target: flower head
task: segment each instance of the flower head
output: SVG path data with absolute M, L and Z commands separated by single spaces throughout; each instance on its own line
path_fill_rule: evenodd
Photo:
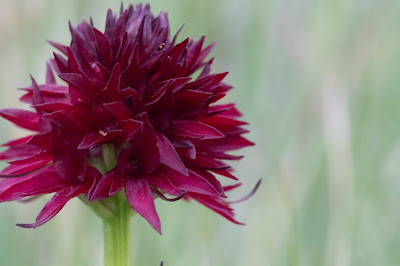
M 228 202 L 224 200 L 226 192 L 238 186 L 223 187 L 217 179 L 215 173 L 237 181 L 225 160 L 239 160 L 242 156 L 234 156 L 227 153 L 253 144 L 241 136 L 248 131 L 242 128 L 246 123 L 236 119 L 241 115 L 233 104 L 216 104 L 232 87 L 222 81 L 228 73 L 211 74 L 210 69 L 213 59 L 205 60 L 213 45 L 203 47 L 204 37 L 196 41 L 189 38 L 176 44 L 177 33 L 171 40 L 167 14 L 162 12 L 157 16 L 151 15 L 149 6 L 138 5 L 135 9 L 132 5 L 115 16 L 109 9 L 104 34 L 95 28 L 92 21 L 84 21 L 75 27 L 70 25 L 72 40 L 69 46 L 50 42 L 58 51 L 47 65 L 46 83 L 39 86 L 32 77 L 32 86 L 22 89 L 26 93 L 20 100 L 31 105 L 35 112 L 17 109 L 1 109 L 0 115 L 18 126 L 34 132 L 32 135 L 3 144 L 8 149 L 0 154 L 0 159 L 9 161 L 10 165 L 0 173 L 5 178 L 0 181 L 0 201 L 10 201 L 32 196 L 56 192 L 37 217 L 36 223 L 19 225 L 25 227 L 36 227 L 45 223 L 57 214 L 69 200 L 82 194 L 90 201 L 102 200 L 124 190 L 127 200 L 135 211 L 145 218 L 154 229 L 161 233 L 161 226 L 153 199 L 157 197 L 167 200 L 194 199 L 233 222 L 237 223 Z M 54 73 L 65 83 L 58 85 Z M 196 71 L 200 74 L 193 78 Z

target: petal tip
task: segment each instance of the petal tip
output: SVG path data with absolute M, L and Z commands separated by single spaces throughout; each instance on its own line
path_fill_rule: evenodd
M 36 223 L 32 224 L 21 224 L 17 223 L 16 226 L 23 228 L 27 228 L 36 229 L 37 227 Z

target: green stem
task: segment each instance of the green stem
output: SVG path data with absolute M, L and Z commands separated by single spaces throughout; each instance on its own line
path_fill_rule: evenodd
M 110 144 L 103 144 L 102 147 L 102 151 L 104 163 L 107 169 L 107 171 L 114 169 L 117 164 L 117 160 L 115 147 L 113 144 L 109 143 Z
M 104 266 L 130 266 L 130 219 L 132 216 L 132 210 L 128 208 L 126 200 L 116 199 L 116 203 L 115 215 L 108 219 L 103 218 L 104 252 Z
M 130 266 L 130 219 L 134 213 L 127 200 L 123 189 L 117 194 L 111 197 L 95 201 L 88 201 L 83 195 L 79 198 L 87 205 L 102 219 L 103 223 L 104 259 L 104 266 Z M 103 174 L 107 173 L 115 168 L 117 164 L 117 159 L 115 146 L 112 143 L 102 145 L 102 158 L 91 158 L 89 164 L 96 168 Z

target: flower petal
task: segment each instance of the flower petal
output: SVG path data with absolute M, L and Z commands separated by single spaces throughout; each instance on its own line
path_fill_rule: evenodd
M 12 145 L 6 150 L 0 153 L 0 159 L 3 160 L 16 159 L 31 156 L 39 152 L 40 152 L 40 148 L 39 148 L 35 146 L 26 144 L 27 143 L 21 143 L 23 144 L 18 144 Z
M 76 148 L 65 142 L 65 139 L 57 129 L 57 128 L 52 129 L 53 144 L 53 148 L 57 151 L 54 155 L 53 162 L 53 166 L 55 170 L 65 182 L 69 183 L 73 183 L 84 180 L 84 176 L 86 169 L 86 157 L 85 152 L 81 150 L 77 150 Z
M 191 160 L 196 159 L 196 149 L 194 145 L 191 141 L 187 140 L 180 140 L 176 141 L 173 141 L 172 143 L 180 157 L 184 159 L 186 158 L 193 159 Z
M 61 52 L 66 55 L 68 54 L 67 50 L 67 46 L 64 45 L 53 41 L 48 41 L 49 45 L 50 44 L 55 48 Z
M 213 127 L 197 121 L 179 120 L 181 121 L 174 121 L 171 126 L 169 133 L 174 135 L 188 138 L 205 139 L 216 139 L 223 138 L 225 135 Z
M 130 119 L 134 117 L 132 113 L 129 109 L 124 103 L 120 102 L 114 102 L 110 103 L 107 103 L 103 105 L 119 120 L 126 120 Z
M 22 180 L 22 181 L 10 187 L 4 191 L 0 195 L 0 202 L 16 200 L 25 197 L 30 196 L 50 193 L 58 191 L 66 186 L 59 176 L 54 172 L 44 172 L 30 178 L 26 180 Z
M 92 187 L 89 190 L 86 196 L 88 200 L 92 200 L 90 201 L 106 198 L 115 194 L 121 190 L 126 183 L 126 179 L 119 176 L 116 171 L 110 171 L 99 179 L 99 181 L 94 183 Z
M 121 130 L 111 130 L 111 131 L 99 133 L 100 132 L 92 132 L 88 133 L 82 141 L 77 148 L 82 150 L 91 148 L 91 147 L 102 144 L 106 142 L 108 142 L 117 137 L 121 136 L 124 132 Z
M 20 175 L 24 175 L 27 173 L 36 172 L 36 170 L 39 170 L 45 167 L 48 163 L 48 161 L 40 161 L 36 162 L 30 163 L 19 165 L 12 164 L 8 166 L 0 172 L 1 175 L 7 176 Z
M 68 187 L 57 192 L 46 204 L 42 210 L 37 217 L 35 223 L 31 224 L 18 224 L 16 225 L 25 228 L 35 228 L 44 224 L 53 218 L 65 205 L 69 200 L 85 192 L 87 188 L 84 186 L 76 186 L 74 187 Z
M 161 229 L 161 225 L 159 217 L 155 208 L 152 192 L 149 185 L 148 181 L 142 178 L 132 179 L 128 181 L 125 187 L 125 191 L 128 201 L 134 210 L 147 220 L 152 227 L 160 234 L 162 234 Z
M 98 91 L 98 89 L 95 84 L 94 84 L 85 77 L 83 75 L 74 73 L 63 73 L 58 75 L 60 78 L 69 84 L 74 86 L 82 91 L 82 92 L 90 94 L 94 93 Z
M 149 121 L 146 113 L 142 113 L 141 120 L 143 123 L 143 129 L 142 134 L 138 141 L 137 148 L 138 153 L 138 157 L 143 163 L 143 167 L 146 172 L 149 173 L 153 172 L 160 163 L 160 155 L 158 151 L 157 143 L 158 139 L 155 132 Z
M 178 196 L 182 194 L 182 191 L 176 188 L 175 186 L 170 180 L 167 176 L 161 173 L 155 173 L 147 177 L 147 180 L 148 178 L 150 184 L 157 187 L 167 193 L 173 196 Z
M 201 170 L 197 169 L 192 171 L 194 172 L 209 182 L 215 189 L 219 194 L 220 192 L 221 197 L 226 197 L 224 190 L 221 184 L 216 178 L 213 174 L 205 170 Z
M 207 207 L 214 211 L 235 224 L 244 225 L 244 224 L 239 222 L 234 219 L 234 214 L 233 209 L 229 207 L 229 205 L 220 199 L 215 197 L 208 196 L 194 193 L 189 193 L 191 194 L 186 194 L 189 196 L 202 204 Z
M 1 146 L 14 146 L 18 144 L 23 144 L 27 143 L 27 141 L 31 138 L 33 137 L 31 136 L 33 135 L 29 136 L 13 140 L 7 142 L 0 145 Z
M 213 152 L 223 152 L 236 150 L 251 146 L 255 144 L 240 136 L 226 136 L 225 138 L 214 140 L 204 140 L 200 141 L 197 143 L 199 147 L 203 147 L 212 151 Z
M 115 102 L 117 98 L 121 75 L 121 72 L 120 65 L 117 63 L 113 69 L 112 74 L 106 85 L 106 87 L 96 95 L 95 100 L 96 103 L 106 103 Z
M 218 192 L 214 186 L 208 181 L 206 179 L 192 171 L 189 170 L 189 176 L 186 176 L 171 169 L 165 167 L 159 170 L 164 172 L 168 177 L 174 186 L 179 189 L 183 191 L 187 191 L 194 192 L 201 194 L 216 196 L 224 196 L 223 193 Z
M 7 109 L 1 109 L 0 112 L 0 116 L 1 116 L 6 119 L 18 126 L 26 129 L 35 131 L 39 131 L 40 128 L 39 125 L 40 116 L 36 113 L 31 112 L 23 110 L 10 108 L 5 108 Z
M 117 127 L 121 128 L 123 131 L 123 137 L 125 141 L 131 142 L 135 140 L 139 135 L 140 130 L 142 129 L 143 123 L 140 121 L 132 119 L 127 119 L 129 120 L 123 120 L 118 123 Z
M 160 159 L 160 163 L 161 163 L 175 170 L 180 173 L 185 175 L 188 176 L 188 171 L 186 167 L 180 158 L 171 142 L 162 134 L 161 133 L 157 133 L 157 134 L 158 139 L 157 146 L 159 150 Z

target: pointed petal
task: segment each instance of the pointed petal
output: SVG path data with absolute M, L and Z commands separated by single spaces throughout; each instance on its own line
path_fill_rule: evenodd
M 169 133 L 179 136 L 187 138 L 208 139 L 216 139 L 223 138 L 225 135 L 213 127 L 197 121 L 179 120 L 181 121 L 174 121 L 171 126 Z
M 52 157 L 50 153 L 45 151 L 43 151 L 36 154 L 12 161 L 8 162 L 9 164 L 20 165 L 25 165 L 33 163 L 33 164 L 38 163 L 43 161 L 48 162 L 52 161 Z
M 220 116 L 216 115 L 218 116 L 213 116 L 205 118 L 201 120 L 202 122 L 215 127 L 217 128 L 223 126 L 236 126 L 247 125 L 248 123 L 231 118 L 223 116 Z
M 183 191 L 180 190 L 175 187 L 172 183 L 167 176 L 161 173 L 155 173 L 147 177 L 149 182 L 149 183 L 158 188 L 169 194 L 174 196 L 178 196 L 182 194 Z
M 187 45 L 189 41 L 189 38 L 186 39 L 180 43 L 174 46 L 170 52 L 169 55 L 171 57 L 172 65 L 175 66 L 175 65 L 181 57 L 184 52 L 187 48 Z
M 20 177 L 10 178 L 4 178 L 0 180 L 0 194 L 8 189 L 12 186 L 16 184 L 20 183 L 33 177 L 43 172 L 48 171 L 49 168 L 42 168 L 38 170 L 30 173 L 29 173 L 26 175 Z M 1 172 L 4 172 L 5 168 L 4 170 Z
M 238 187 L 242 185 L 242 183 L 237 183 L 237 184 L 226 186 L 223 187 L 224 191 L 227 192 L 231 191 Z
M 55 192 L 65 187 L 65 184 L 55 172 L 44 172 L 30 178 L 14 185 L 4 191 L 0 195 L 0 202 L 6 201 L 10 201 L 19 199 L 25 197 L 30 196 L 50 193 Z
M 154 130 L 149 121 L 146 113 L 142 113 L 141 120 L 143 123 L 143 129 L 141 137 L 138 140 L 137 149 L 138 153 L 138 157 L 143 163 L 143 167 L 146 172 L 149 173 L 153 172 L 160 163 L 160 157 L 158 149 L 157 144 L 158 139 Z
M 141 121 L 136 120 L 132 119 L 127 119 L 129 120 L 123 120 L 118 123 L 117 127 L 123 129 L 124 139 L 129 142 L 134 140 L 139 136 L 139 132 L 141 131 L 143 124 Z
M 117 63 L 113 69 L 112 72 L 111 76 L 107 83 L 105 88 L 97 94 L 95 98 L 95 102 L 102 103 L 106 103 L 115 102 L 117 98 L 121 75 L 121 69 L 119 64 Z
M 217 169 L 211 170 L 211 171 L 217 174 L 230 178 L 234 180 L 238 180 L 239 179 L 229 172 L 229 170 L 233 169 L 232 168 L 228 168 L 230 169 L 226 169 L 216 170 Z
M 210 106 L 209 111 L 209 116 L 219 114 L 223 116 L 233 117 L 235 117 L 233 118 L 242 116 L 242 112 L 241 114 L 236 108 L 234 104 L 222 104 L 224 105 L 220 105 Z
M 88 149 L 96 145 L 99 145 L 108 142 L 117 137 L 121 136 L 124 132 L 121 130 L 110 130 L 112 131 L 99 133 L 97 132 L 92 132 L 88 133 L 82 141 L 77 148 L 80 149 Z
M 13 146 L 19 144 L 24 144 L 33 136 L 28 136 L 26 137 L 25 137 L 9 141 L 0 145 L 0 146 L 4 147 L 5 146 Z
M 76 148 L 65 142 L 65 140 L 58 130 L 55 127 L 52 132 L 53 142 L 53 148 L 58 152 L 54 153 L 53 166 L 55 170 L 66 183 L 74 184 L 77 181 L 83 181 L 86 168 L 86 156 L 85 152 L 81 150 L 77 150 Z
M 48 161 L 37 161 L 39 162 L 35 162 L 21 165 L 12 164 L 3 169 L 0 173 L 0 175 L 6 176 L 10 176 L 10 177 L 19 175 L 24 176 L 27 174 L 35 173 L 40 170 L 44 168 L 48 165 Z
M 194 193 L 190 193 L 190 197 L 191 197 L 205 206 L 209 208 L 222 216 L 228 220 L 236 224 L 243 225 L 245 224 L 239 222 L 234 219 L 234 214 L 233 209 L 231 209 L 227 203 L 218 198 Z
M 33 92 L 33 97 L 32 102 L 34 105 L 43 103 L 43 101 L 39 86 L 38 85 L 34 78 L 31 75 L 30 77 L 32 82 Z
M 220 170 L 225 170 L 229 168 L 230 168 L 230 166 L 221 161 L 218 160 L 212 157 L 207 156 L 202 154 L 197 154 L 197 156 L 195 160 L 192 160 L 189 162 L 195 166 L 206 169 L 207 170 L 217 171 Z
M 86 188 L 85 186 L 77 186 L 75 187 L 68 187 L 56 193 L 46 204 L 42 210 L 37 217 L 35 223 L 31 224 L 18 224 L 16 225 L 25 228 L 35 228 L 44 224 L 53 218 L 65 205 L 69 200 L 85 192 Z
M 84 132 L 86 128 L 85 124 L 66 112 L 61 110 L 43 115 L 43 117 L 59 126 L 59 127 L 68 129 L 69 130 L 73 130 L 77 132 L 82 133 Z
M 220 193 L 221 197 L 226 197 L 224 190 L 221 184 L 216 178 L 213 174 L 205 170 L 193 170 L 193 172 L 194 172 L 205 179 L 206 180 L 213 186 L 218 193 Z
M 197 193 L 202 194 L 216 196 L 224 196 L 223 193 L 218 192 L 211 183 L 204 178 L 194 172 L 189 170 L 189 176 L 185 176 L 171 169 L 164 167 L 162 170 L 172 183 L 177 188 L 183 191 L 188 191 Z
M 172 143 L 181 158 L 186 159 L 184 158 L 193 159 L 191 160 L 196 159 L 196 149 L 194 145 L 191 141 L 187 140 L 180 140 L 176 141 L 173 141 Z
M 203 140 L 198 142 L 197 145 L 200 147 L 205 147 L 205 149 L 208 149 L 214 152 L 223 152 L 236 150 L 244 148 L 249 146 L 253 146 L 255 144 L 240 136 L 226 136 L 225 138 L 213 140 Z
M 93 185 L 89 190 L 86 196 L 89 201 L 97 200 L 109 197 L 119 192 L 126 183 L 126 179 L 119 176 L 117 172 L 115 171 L 111 171 L 106 174 L 100 178 L 98 182 L 93 184 Z
M 205 36 L 202 36 L 199 40 L 192 44 L 188 49 L 187 61 L 187 65 L 189 69 L 190 73 L 187 74 L 191 74 L 193 70 L 193 68 L 199 55 L 201 51 L 202 46 L 205 38 Z
M 64 95 L 69 93 L 68 88 L 68 86 L 61 85 L 55 84 L 44 84 L 42 85 L 38 85 L 40 92 L 44 94 L 55 94 L 55 95 L 59 94 Z M 20 88 L 20 90 L 32 92 L 34 88 L 33 86 L 29 86 L 31 87 Z
M 8 109 L 4 109 L 0 110 L 0 116 L 1 116 L 6 119 L 18 126 L 27 129 L 35 131 L 39 131 L 39 124 L 40 116 L 36 113 L 31 112 L 23 110 L 10 108 L 6 108 Z
M 55 48 L 64 54 L 64 55 L 68 55 L 68 49 L 67 49 L 68 47 L 62 44 L 52 41 L 49 40 L 48 43 L 52 45 Z
M 115 102 L 111 103 L 107 103 L 103 105 L 119 120 L 126 120 L 131 119 L 134 117 L 131 111 L 130 110 L 124 103 L 120 102 Z
M 24 176 L 17 178 L 6 178 L 0 179 L 0 195 L 5 191 L 6 191 L 12 187 L 13 186 L 17 184 L 27 180 L 31 178 L 35 174 L 31 174 L 31 175 Z
M 186 167 L 177 153 L 174 147 L 171 143 L 163 134 L 159 133 L 157 133 L 158 140 L 157 144 L 158 150 L 159 148 L 160 159 L 160 163 L 161 163 L 177 171 L 178 172 L 188 176 L 188 171 Z
M 36 104 L 31 107 L 35 108 L 37 111 L 48 112 L 54 112 L 59 111 L 66 110 L 70 109 L 71 105 L 66 103 L 58 102 L 45 102 L 47 103 L 40 104 Z
M 155 206 L 152 193 L 149 186 L 148 181 L 142 178 L 137 179 L 132 179 L 127 182 L 125 189 L 125 191 L 128 201 L 134 210 L 147 220 L 152 227 L 161 235 L 161 225 L 159 217 L 155 208 Z
M 56 85 L 56 82 L 54 74 L 50 63 L 48 61 L 46 64 L 46 84 L 52 84 Z
M 101 62 L 107 67 L 111 66 L 112 60 L 112 51 L 110 41 L 107 35 L 102 33 L 101 32 L 94 28 L 94 32 L 96 40 L 96 42 L 99 52 L 101 58 Z
M 79 89 L 83 92 L 87 94 L 92 95 L 98 92 L 98 89 L 95 84 L 94 84 L 85 77 L 83 75 L 74 73 L 62 73 L 58 75 L 62 80 L 63 80 L 69 84 L 74 86 Z
M 36 153 L 40 152 L 41 148 L 23 143 L 21 144 L 16 144 L 11 146 L 6 150 L 0 153 L 0 160 L 5 160 L 22 158 L 24 157 L 31 156 Z

